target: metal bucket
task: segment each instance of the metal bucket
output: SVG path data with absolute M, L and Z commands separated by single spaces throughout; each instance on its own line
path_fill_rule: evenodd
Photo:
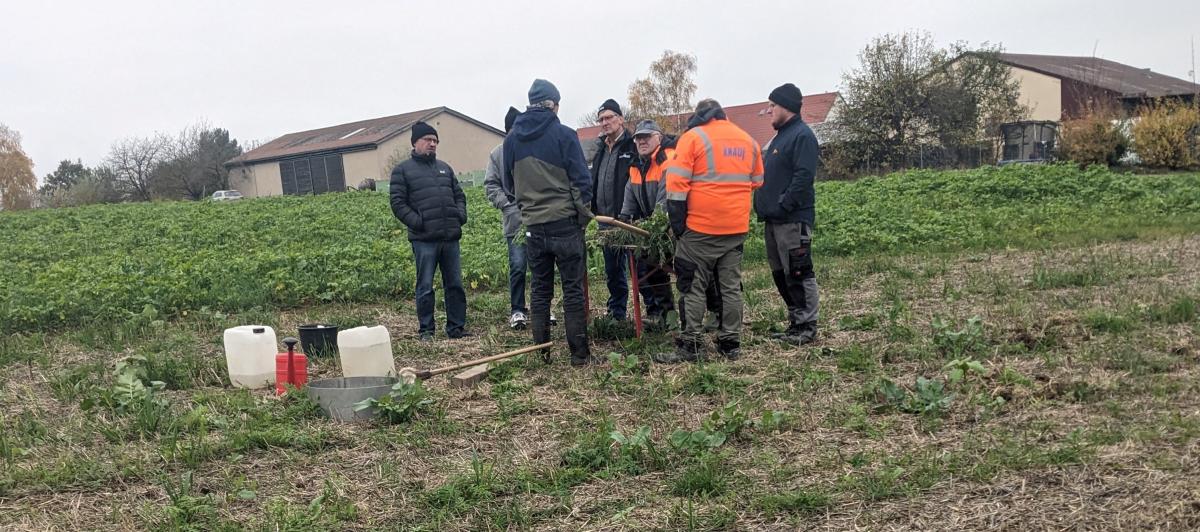
M 343 377 L 317 380 L 307 383 L 307 392 L 327 416 L 338 421 L 354 421 L 372 419 L 377 413 L 374 407 L 355 412 L 355 404 L 369 398 L 378 399 L 386 395 L 397 381 L 396 377 Z

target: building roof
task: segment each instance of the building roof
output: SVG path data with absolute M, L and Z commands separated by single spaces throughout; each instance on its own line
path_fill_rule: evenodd
M 760 145 L 764 144 L 774 136 L 775 132 L 771 124 L 770 117 L 765 114 L 768 101 L 755 103 L 724 107 L 727 118 L 751 135 Z M 812 127 L 827 120 L 838 96 L 837 92 L 804 95 L 801 111 L 801 118 Z M 582 143 L 599 137 L 601 133 L 600 125 L 576 129 Z M 676 130 L 682 130 L 692 113 L 688 112 L 672 116 L 667 119 Z M 659 124 L 667 129 L 672 129 L 664 124 Z
M 444 112 L 454 115 L 502 136 L 503 131 L 447 107 L 442 106 L 433 108 L 294 133 L 284 135 L 230 160 L 224 164 L 229 165 L 264 162 L 307 153 L 329 151 L 347 151 L 372 148 L 408 130 L 418 121 L 427 121 Z
M 1100 58 L 1090 57 L 1000 53 L 998 58 L 1003 62 L 1013 66 L 1037 72 L 1062 79 L 1067 79 L 1094 86 L 1118 93 L 1124 98 L 1152 98 L 1195 94 L 1200 92 L 1200 85 L 1167 75 L 1154 72 L 1147 68 L 1139 68 Z

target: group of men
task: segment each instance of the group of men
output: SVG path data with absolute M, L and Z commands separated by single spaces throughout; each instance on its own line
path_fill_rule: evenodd
M 649 321 L 666 326 L 672 311 L 678 310 L 680 331 L 674 351 L 654 355 L 655 362 L 670 363 L 697 360 L 707 353 L 706 331 L 716 330 L 715 351 L 731 360 L 739 358 L 742 321 L 741 263 L 752 209 L 765 224 L 765 243 L 773 280 L 788 309 L 788 327 L 773 338 L 799 346 L 816 338 L 819 300 L 811 253 L 815 198 L 813 184 L 819 149 L 815 134 L 801 119 L 802 93 L 790 82 L 771 91 L 767 107 L 776 134 L 764 148 L 730 120 L 716 100 L 701 100 L 680 136 L 667 135 L 653 120 L 643 120 L 630 132 L 618 103 L 609 98 L 596 111 L 602 132 L 589 165 L 575 131 L 558 121 L 560 93 L 552 83 L 538 78 L 530 87 L 526 111 L 510 108 L 505 118 L 506 139 L 491 152 L 484 184 L 489 201 L 501 212 L 509 257 L 510 327 L 531 329 L 535 344 L 549 341 L 554 320 L 550 310 L 556 269 L 559 275 L 565 331 L 572 366 L 591 363 L 585 302 L 587 266 L 584 230 L 593 217 L 600 214 L 633 223 L 650 217 L 660 208 L 667 212 L 675 247 L 673 264 L 653 264 L 637 259 L 635 272 L 627 269 L 629 250 L 605 247 L 603 253 L 610 319 L 626 320 L 628 301 L 628 275 L 638 275 Z M 465 197 L 451 167 L 436 158 L 437 131 L 419 122 L 412 129 L 413 156 L 395 167 L 391 175 L 391 206 L 396 217 L 407 226 L 417 269 L 416 297 L 420 340 L 429 341 L 435 335 L 433 281 L 435 269 L 441 270 L 446 311 L 446 335 L 451 338 L 467 337 L 465 293 L 461 281 L 458 242 L 467 219 Z M 676 306 L 671 290 L 670 273 L 675 274 L 680 296 Z M 525 306 L 526 271 L 530 281 L 529 306 Z

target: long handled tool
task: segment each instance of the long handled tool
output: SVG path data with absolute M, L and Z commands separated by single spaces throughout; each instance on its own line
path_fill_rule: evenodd
M 595 216 L 597 222 L 615 226 L 616 227 L 629 231 L 642 236 L 650 237 L 650 232 L 644 229 L 638 227 L 607 216 Z
M 407 367 L 400 370 L 400 375 L 402 380 L 417 379 L 425 380 L 434 376 L 458 370 L 512 357 L 531 352 L 552 347 L 554 342 L 548 342 L 540 344 L 522 348 L 449 366 L 432 369 L 419 370 L 414 368 Z

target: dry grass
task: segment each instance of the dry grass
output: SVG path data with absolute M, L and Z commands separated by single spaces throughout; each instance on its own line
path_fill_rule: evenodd
M 202 361 L 221 360 L 220 323 L 183 320 L 126 341 L 89 349 L 69 332 L 50 334 L 33 348 L 42 361 L 0 366 L 0 411 L 13 454 L 11 465 L 0 458 L 0 528 L 12 530 L 169 528 L 168 513 L 188 504 L 168 492 L 190 469 L 200 512 L 175 523 L 210 528 L 469 529 L 625 530 L 707 528 L 779 530 L 833 529 L 1196 529 L 1200 506 L 1197 453 L 1200 437 L 1200 347 L 1196 322 L 1170 323 L 1148 317 L 1186 297 L 1200 298 L 1200 235 L 1036 251 L 841 259 L 819 263 L 825 302 L 821 343 L 798 349 L 772 343 L 762 334 L 781 305 L 759 264 L 746 277 L 751 299 L 743 359 L 697 367 L 651 365 L 647 374 L 606 377 L 609 366 L 570 370 L 561 353 L 549 367 L 535 357 L 512 362 L 505 378 L 460 391 L 441 378 L 428 383 L 440 410 L 406 426 L 347 425 L 283 415 L 285 405 L 264 393 L 247 397 L 212 384 L 165 392 L 180 418 L 200 407 L 215 421 L 205 441 L 219 445 L 249 426 L 254 409 L 277 413 L 268 426 L 317 439 L 314 445 L 266 445 L 219 453 L 191 467 L 167 452 L 164 436 L 130 437 L 115 443 L 101 430 L 124 426 L 115 414 L 81 410 L 78 400 L 60 400 L 53 391 L 68 369 L 99 361 L 105 369 L 87 380 L 105 386 L 115 359 L 142 352 L 155 336 L 179 334 L 196 341 L 184 354 Z M 472 313 L 473 339 L 417 345 L 410 303 L 364 307 L 331 306 L 272 314 L 281 332 L 313 320 L 336 321 L 339 315 L 386 325 L 393 333 L 398 365 L 446 365 L 521 344 L 527 337 L 507 331 L 504 316 Z M 945 416 L 920 416 L 879 407 L 870 392 L 881 377 L 911 389 L 917 377 L 942 377 L 949 354 L 936 350 L 931 322 L 940 317 L 960 327 L 972 315 L 984 319 L 983 343 L 969 353 L 989 370 L 952 389 L 956 396 Z M 726 489 L 714 496 L 673 495 L 673 486 L 692 462 L 678 457 L 665 443 L 673 429 L 697 429 L 705 418 L 734 399 L 755 415 L 765 409 L 785 412 L 789 420 L 781 433 L 751 429 L 717 449 Z M 658 446 L 671 457 L 667 467 L 637 474 L 609 471 L 555 484 L 568 470 L 562 457 L 605 416 L 625 435 L 646 424 Z M 797 491 L 823 494 L 826 503 L 772 509 L 768 496 Z M 1099 310 L 1129 317 L 1134 328 L 1116 333 L 1090 326 L 1086 316 Z M 439 489 L 458 485 L 487 487 L 461 507 L 439 500 Z M 741 382 L 706 395 L 689 392 L 702 378 Z M 314 360 L 316 376 L 336 375 L 336 364 Z M 870 317 L 875 323 L 841 329 L 841 319 Z M 595 345 L 596 354 L 625 350 L 619 343 Z M 181 431 L 184 441 L 197 438 L 194 426 Z M 600 283 L 593 281 L 596 302 L 604 295 Z M 318 498 L 319 516 L 307 511 Z M 1093 267 L 1112 263 L 1117 273 Z

